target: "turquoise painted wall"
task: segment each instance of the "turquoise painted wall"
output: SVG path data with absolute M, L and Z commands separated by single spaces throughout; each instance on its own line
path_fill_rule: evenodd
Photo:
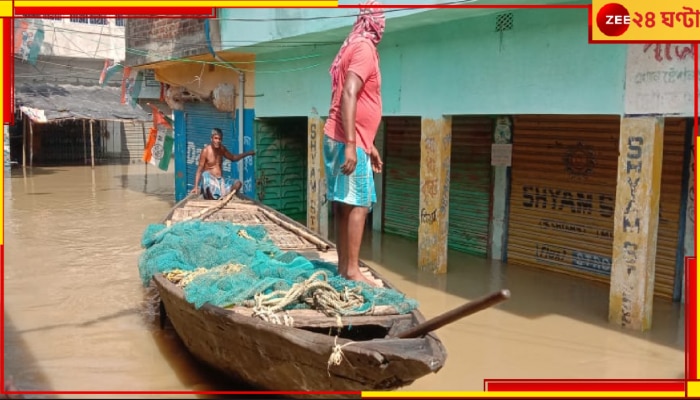
M 284 40 L 289 41 L 311 40 L 324 42 L 342 40 L 349 29 L 356 20 L 357 8 L 342 9 L 332 8 L 275 8 L 249 9 L 223 8 L 217 10 L 217 18 L 219 22 L 222 42 L 222 50 L 243 50 L 242 48 L 268 42 Z M 387 34 L 399 30 L 429 24 L 437 24 L 456 19 L 471 17 L 502 11 L 497 9 L 487 8 L 437 9 L 428 8 L 410 9 L 404 6 L 416 1 L 394 0 L 383 0 L 378 3 L 386 6 L 403 5 L 404 7 L 384 9 L 387 20 Z M 506 4 L 587 4 L 586 0 L 510 0 Z M 421 0 L 420 5 L 446 4 L 455 2 L 444 0 Z M 492 5 L 505 3 L 501 0 L 479 0 L 479 6 Z M 355 5 L 362 2 L 355 0 L 339 0 L 338 5 Z M 269 45 L 253 49 L 253 52 L 260 53 L 271 51 Z
M 346 30 L 355 22 L 358 9 L 317 8 L 278 8 L 256 9 L 231 9 L 216 9 L 220 23 L 220 32 L 223 44 L 222 49 L 236 49 L 243 47 L 265 42 L 297 37 L 315 33 L 323 32 L 326 40 L 342 38 Z M 485 11 L 480 9 L 462 10 L 409 9 L 405 8 L 386 9 L 385 15 L 388 20 L 404 20 L 386 29 L 394 29 L 398 26 L 408 26 L 423 23 L 432 19 L 443 20 L 451 15 L 462 13 L 477 15 Z M 386 5 L 403 5 L 408 4 L 403 0 L 384 0 L 379 3 Z M 424 0 L 419 3 L 426 5 L 445 3 L 445 0 Z M 338 5 L 357 5 L 360 1 L 339 0 Z M 534 0 L 520 0 L 515 3 L 535 4 Z M 343 32 L 331 32 L 341 27 Z M 556 3 L 552 0 L 548 0 L 543 3 Z M 408 15 L 415 18 L 405 19 Z M 493 4 L 494 0 L 485 0 Z
M 384 115 L 497 114 L 549 113 L 554 114 L 623 114 L 623 104 L 626 45 L 588 44 L 587 10 L 575 9 L 553 10 L 514 10 L 514 28 L 501 34 L 495 31 L 496 14 L 458 20 L 421 28 L 406 29 L 386 35 L 379 47 L 383 84 Z M 256 113 L 257 117 L 306 115 L 314 106 L 322 116 L 327 113 L 330 96 L 330 80 L 328 68 L 340 44 L 297 45 L 281 51 L 259 55 L 256 67 L 256 92 L 263 96 L 256 98 Z

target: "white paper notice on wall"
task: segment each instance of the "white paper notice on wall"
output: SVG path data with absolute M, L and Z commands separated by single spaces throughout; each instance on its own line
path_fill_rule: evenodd
M 492 144 L 491 159 L 491 166 L 511 166 L 512 152 L 512 144 Z
M 698 78 L 694 71 L 694 63 L 693 46 L 689 44 L 629 44 L 628 49 L 626 71 L 625 100 L 625 114 L 631 115 L 640 114 L 672 114 L 686 116 L 693 116 L 694 94 L 694 80 Z

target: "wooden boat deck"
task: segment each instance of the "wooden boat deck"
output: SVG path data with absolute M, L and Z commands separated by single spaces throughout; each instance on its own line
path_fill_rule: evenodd
M 337 263 L 338 255 L 334 248 L 324 252 L 319 250 L 317 245 L 287 229 L 271 219 L 269 213 L 265 213 L 258 205 L 248 201 L 234 198 L 221 209 L 206 219 L 208 221 L 226 221 L 245 226 L 255 226 L 260 225 L 264 227 L 273 243 L 283 251 L 295 251 L 305 256 L 309 255 L 322 260 Z M 171 221 L 176 222 L 181 221 L 189 217 L 194 217 L 204 209 L 212 207 L 213 202 L 205 200 L 194 200 L 188 202 L 184 207 L 174 210 Z

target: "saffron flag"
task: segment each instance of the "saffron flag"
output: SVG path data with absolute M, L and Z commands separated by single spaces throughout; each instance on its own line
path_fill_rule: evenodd
M 168 118 L 158 109 L 154 105 L 148 104 L 152 108 L 153 116 L 153 126 L 149 132 L 149 136 L 144 153 L 143 160 L 157 167 L 162 170 L 167 171 L 172 157 L 174 142 L 172 131 L 172 121 Z

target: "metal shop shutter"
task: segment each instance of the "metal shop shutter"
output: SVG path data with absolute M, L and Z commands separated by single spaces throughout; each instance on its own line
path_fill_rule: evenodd
M 680 230 L 680 223 L 682 196 L 682 190 L 683 169 L 687 163 L 685 159 L 685 145 L 687 134 L 686 119 L 680 118 L 666 118 L 664 122 L 664 135 L 662 169 L 659 218 L 657 241 L 655 273 L 655 295 L 671 300 L 673 296 L 674 285 L 676 278 L 676 265 L 678 258 L 677 250 L 681 239 Z
M 581 116 L 529 115 L 514 117 L 512 172 L 507 259 L 509 263 L 531 266 L 609 283 L 612 253 L 620 122 L 620 116 Z
M 492 118 L 481 117 L 452 116 L 452 134 L 449 199 L 449 223 L 448 246 L 453 249 L 483 257 L 487 256 L 491 202 L 491 180 L 492 172 L 490 162 L 493 126 L 494 122 Z
M 283 213 L 293 219 L 306 223 L 307 173 L 307 158 L 308 148 L 307 117 L 291 119 L 283 118 L 276 120 L 255 120 L 256 176 L 256 197 L 263 203 Z
M 421 117 L 388 117 L 384 119 L 385 125 L 385 154 L 384 219 L 383 224 L 385 232 L 411 238 L 418 239 L 419 216 L 420 176 L 421 132 Z

